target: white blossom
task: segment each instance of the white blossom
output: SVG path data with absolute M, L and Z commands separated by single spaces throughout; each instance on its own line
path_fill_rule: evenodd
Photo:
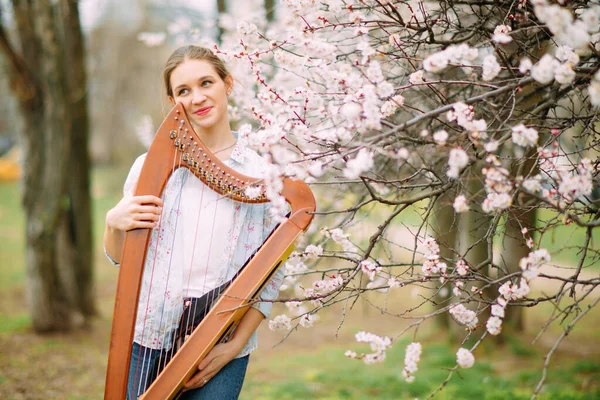
M 569 84 L 574 80 L 576 74 L 571 63 L 565 63 L 558 66 L 555 71 L 555 80 L 559 83 L 564 85 Z
M 523 181 L 522 185 L 527 191 L 531 193 L 535 193 L 539 192 L 542 188 L 541 183 L 541 177 L 539 174 L 531 178 L 529 178 Z
M 523 125 L 524 124 L 520 124 L 512 128 L 512 141 L 516 144 L 522 147 L 526 147 L 533 146 L 537 144 L 538 138 L 538 132 L 533 128 L 528 128 Z
M 424 79 L 424 71 L 422 70 L 418 70 L 413 73 L 409 75 L 409 82 L 412 84 L 421 84 L 425 82 Z
M 240 36 L 244 37 L 252 34 L 256 32 L 257 32 L 258 29 L 256 25 L 248 21 L 243 20 L 238 22 L 237 27 L 237 31 Z
M 484 144 L 484 147 L 485 151 L 491 153 L 497 151 L 499 145 L 497 141 L 495 140 L 491 140 Z
M 391 338 L 387 337 L 382 337 L 372 333 L 362 331 L 355 334 L 356 341 L 359 342 L 369 343 L 373 353 L 364 355 L 363 358 L 363 362 L 366 364 L 372 364 L 382 362 L 385 360 L 385 352 L 391 347 L 392 343 Z
M 457 364 L 462 368 L 470 368 L 474 365 L 475 359 L 473 355 L 469 350 L 464 348 L 460 348 L 457 352 L 456 354 L 457 358 Z
M 501 318 L 504 318 L 505 314 L 505 306 L 503 306 L 499 304 L 493 304 L 491 308 L 491 315 Z
M 496 43 L 503 44 L 509 43 L 513 40 L 509 34 L 510 31 L 512 31 L 511 27 L 507 25 L 499 25 L 495 27 L 494 33 L 492 38 Z
M 369 62 L 369 66 L 366 73 L 367 77 L 371 82 L 375 83 L 379 83 L 384 81 L 384 77 L 379 63 L 375 61 Z
M 572 175 L 561 174 L 561 181 L 558 188 L 558 191 L 567 202 L 572 202 L 583 196 L 587 196 L 591 194 L 593 188 L 592 175 L 592 167 L 589 159 L 582 159 L 575 173 L 575 170 Z
M 447 176 L 454 179 L 458 178 L 460 171 L 465 168 L 468 164 L 469 158 L 466 152 L 460 148 L 455 148 L 450 151 L 448 164 L 449 168 L 447 172 Z
M 487 320 L 486 324 L 486 328 L 489 334 L 493 335 L 497 335 L 501 332 L 502 320 L 502 319 L 496 316 L 492 316 Z
M 448 65 L 448 59 L 446 54 L 442 51 L 443 52 L 438 52 L 433 54 L 426 58 L 423 62 L 423 67 L 425 71 L 437 73 L 443 71 Z
M 583 11 L 580 17 L 580 19 L 584 25 L 587 31 L 590 33 L 598 32 L 600 28 L 600 6 L 592 6 Z
M 455 199 L 453 203 L 453 206 L 456 213 L 462 213 L 468 211 L 469 209 L 468 201 L 464 195 L 460 195 L 455 198 Z
M 482 210 L 486 213 L 490 213 L 504 210 L 508 208 L 512 205 L 512 196 L 507 193 L 498 193 L 492 192 L 487 195 L 482 204 Z
M 402 286 L 402 284 L 398 279 L 394 277 L 390 277 L 387 282 L 387 284 L 390 288 L 394 288 Z
M 317 258 L 323 254 L 323 250 L 322 246 L 318 245 L 314 245 L 310 244 L 312 245 L 307 246 L 305 250 L 305 253 L 306 257 L 310 259 Z
M 319 319 L 319 316 L 314 314 L 304 314 L 300 319 L 299 323 L 302 327 L 307 328 L 311 328 L 315 322 Z
M 306 307 L 304 307 L 301 301 L 289 301 L 285 303 L 285 304 L 288 309 L 291 313 L 295 315 L 304 314 L 306 311 Z
M 373 153 L 362 147 L 355 158 L 348 161 L 344 170 L 344 176 L 349 179 L 355 179 L 359 177 L 363 172 L 367 171 L 372 168 L 374 164 L 373 157 Z
M 353 359 L 357 358 L 357 353 L 353 351 L 349 350 L 348 350 L 343 354 L 347 357 L 350 358 L 355 358 Z
M 593 79 L 587 89 L 591 104 L 596 107 L 600 107 L 600 81 Z
M 482 80 L 486 81 L 490 81 L 494 79 L 500 72 L 501 68 L 494 55 L 489 55 L 484 58 L 482 68 L 483 66 Z
M 291 321 L 289 317 L 288 317 L 284 314 L 277 316 L 273 319 L 269 321 L 269 329 L 273 331 L 284 330 L 290 330 L 291 328 Z
M 327 294 L 332 292 L 338 288 L 343 284 L 343 278 L 339 275 L 333 275 L 331 279 L 318 280 L 313 283 L 313 287 L 316 292 L 323 294 Z
M 361 105 L 357 103 L 353 102 L 348 102 L 342 106 L 340 110 L 342 115 L 347 119 L 351 121 L 356 121 L 360 119 L 363 110 Z
M 376 89 L 378 96 L 383 99 L 387 98 L 391 96 L 395 93 L 394 85 L 391 83 L 387 81 L 383 81 L 379 83 L 378 83 Z
M 433 138 L 435 142 L 439 145 L 445 145 L 449 135 L 448 136 L 448 132 L 442 129 L 434 133 Z
M 533 65 L 530 59 L 526 57 L 520 60 L 519 71 L 521 74 L 525 74 L 527 72 L 531 70 L 531 68 Z
M 420 360 L 420 356 L 422 351 L 422 347 L 420 343 L 414 342 L 408 345 L 406 349 L 405 358 L 405 366 L 403 372 L 406 382 L 410 383 L 414 381 L 414 373 L 418 371 L 418 364 Z
M 564 45 L 558 47 L 556 51 L 555 56 L 560 62 L 565 63 L 569 63 L 574 66 L 578 64 L 580 59 L 578 55 L 574 51 L 571 47 Z
M 551 82 L 554 78 L 554 73 L 559 64 L 558 60 L 557 60 L 552 56 L 546 53 L 536 64 L 531 67 L 531 76 L 538 82 L 542 84 L 547 84 Z
M 563 34 L 558 37 L 559 41 L 564 43 L 577 50 L 585 50 L 591 40 L 591 36 L 588 32 L 586 25 L 583 21 L 578 20 L 573 23 L 568 25 L 565 29 Z
M 464 282 L 462 281 L 455 281 L 454 283 L 453 294 L 458 297 L 460 296 L 463 290 L 464 284 Z
M 397 157 L 401 160 L 408 160 L 409 156 L 410 158 L 410 153 L 408 149 L 404 147 L 401 147 L 397 152 Z
M 452 315 L 457 322 L 468 327 L 469 328 L 473 328 L 477 325 L 478 319 L 475 312 L 469 310 L 462 304 L 457 304 L 449 309 L 450 314 Z
M 381 113 L 383 118 L 386 118 L 394 114 L 399 107 L 403 105 L 404 105 L 404 98 L 402 95 L 398 94 L 393 97 L 389 100 L 384 103 L 381 108 Z

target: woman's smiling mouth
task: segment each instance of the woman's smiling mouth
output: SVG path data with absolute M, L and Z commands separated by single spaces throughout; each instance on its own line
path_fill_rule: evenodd
M 193 113 L 200 116 L 203 116 L 207 114 L 211 111 L 213 107 L 211 105 L 210 107 L 206 107 L 199 109 L 198 110 Z

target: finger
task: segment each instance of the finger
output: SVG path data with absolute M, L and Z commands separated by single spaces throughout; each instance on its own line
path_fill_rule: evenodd
M 157 223 L 155 222 L 137 221 L 133 221 L 129 229 L 126 230 L 139 229 L 151 229 L 157 226 Z
M 158 206 L 162 206 L 164 201 L 160 198 L 156 196 L 150 195 L 142 195 L 140 196 L 135 196 L 134 199 L 138 204 L 154 204 Z
M 195 374 L 184 386 L 183 391 L 185 391 L 193 389 L 198 388 L 204 385 L 204 383 L 208 381 L 207 375 L 203 374 Z
M 138 214 L 140 213 L 136 214 L 135 214 L 133 218 L 137 221 L 156 222 L 159 220 L 159 216 L 157 214 L 151 213 L 144 213 Z
M 151 205 L 137 205 L 132 207 L 132 212 L 141 213 L 150 213 L 160 215 L 162 212 L 162 207 Z

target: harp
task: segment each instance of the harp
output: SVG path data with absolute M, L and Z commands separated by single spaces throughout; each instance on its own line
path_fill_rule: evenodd
M 140 398 L 148 400 L 174 399 L 185 383 L 196 373 L 198 364 L 216 344 L 223 340 L 245 313 L 253 299 L 257 297 L 264 286 L 293 249 L 295 241 L 308 226 L 315 208 L 314 196 L 305 183 L 285 178 L 281 195 L 288 201 L 290 212 L 246 263 L 201 322 L 146 391 Z M 181 104 L 176 104 L 158 130 L 147 154 L 139 179 L 135 194 L 160 196 L 172 172 L 178 168 L 187 168 L 211 190 L 236 202 L 247 203 L 263 203 L 268 201 L 263 188 L 258 197 L 250 198 L 243 190 L 249 185 L 256 187 L 260 183 L 258 179 L 242 175 L 226 165 L 208 151 L 194 131 Z M 126 233 L 117 288 L 106 377 L 105 400 L 126 399 L 127 385 L 139 294 L 147 248 L 151 233 L 151 229 L 137 229 Z M 191 146 L 200 146 L 202 151 L 190 152 Z

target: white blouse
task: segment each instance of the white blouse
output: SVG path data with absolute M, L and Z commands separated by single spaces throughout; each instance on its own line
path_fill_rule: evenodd
M 158 225 L 152 231 L 146 256 L 135 329 L 134 341 L 144 346 L 156 349 L 171 349 L 173 331 L 177 328 L 183 310 L 183 299 L 189 297 L 199 297 L 233 277 L 251 255 L 265 240 L 275 226 L 269 215 L 269 203 L 255 204 L 238 203 L 221 196 L 209 189 L 186 168 L 179 168 L 169 178 L 162 196 L 164 203 L 162 215 Z M 238 141 L 229 159 L 224 163 L 242 174 L 259 178 L 264 175 L 265 161 L 257 154 Z M 261 292 L 260 298 L 266 300 L 276 300 L 283 279 L 284 271 L 281 267 Z M 134 182 L 138 179 L 146 154 L 137 158 L 132 166 L 124 186 L 124 194 L 130 196 Z M 238 357 L 243 357 L 257 348 L 257 335 L 255 331 Z M 259 302 L 255 307 L 268 318 L 272 308 L 272 302 Z

